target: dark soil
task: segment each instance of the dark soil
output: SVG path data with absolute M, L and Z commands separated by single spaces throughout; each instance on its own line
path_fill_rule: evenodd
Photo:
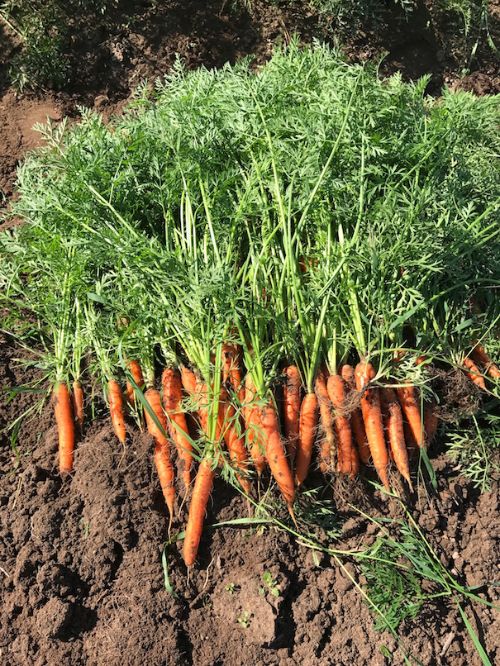
M 317 664 L 323 666 L 401 663 L 404 648 L 423 664 L 474 665 L 481 662 L 451 600 L 426 605 L 423 614 L 400 627 L 401 648 L 388 633 L 377 633 L 368 607 L 344 570 L 327 556 L 316 556 L 282 531 L 223 527 L 206 530 L 197 567 L 188 575 L 180 557 L 179 543 L 168 548 L 169 574 L 177 596 L 166 592 L 161 552 L 168 537 L 166 510 L 152 465 L 150 439 L 130 425 L 131 438 L 126 450 L 119 449 L 106 418 L 96 419 L 78 445 L 74 476 L 61 481 L 56 468 L 56 432 L 50 405 L 23 422 L 15 439 L 4 428 L 40 397 L 26 392 L 9 402 L 6 391 L 34 378 L 16 359 L 19 355 L 10 342 L 0 337 L 0 662 L 6 666 L 59 664 L 161 665 Z M 252 13 L 224 2 L 121 2 L 106 30 L 88 27 L 75 35 L 73 62 L 78 65 L 76 80 L 65 90 L 17 95 L 8 85 L 7 68 L 19 45 L 0 27 L 0 207 L 12 196 L 16 167 L 27 151 L 40 143 L 32 124 L 78 114 L 77 104 L 92 106 L 107 115 L 119 111 L 141 79 L 165 75 L 179 53 L 188 67 L 222 65 L 253 54 L 258 64 L 269 57 L 274 43 L 296 33 L 306 42 L 316 35 L 333 41 L 336 26 L 328 25 L 299 3 L 276 6 L 254 0 Z M 453 468 L 441 452 L 433 458 L 439 485 L 437 492 L 421 491 L 410 503 L 412 513 L 449 571 L 463 584 L 478 586 L 485 599 L 492 600 L 499 544 L 498 489 L 480 496 Z M 489 50 L 480 50 L 465 79 L 447 43 L 446 26 L 433 23 L 431 2 L 423 2 L 410 24 L 396 13 L 377 27 L 358 26 L 344 48 L 351 60 L 377 58 L 386 50 L 382 73 L 400 70 L 407 79 L 431 73 L 429 91 L 436 94 L 444 82 L 482 94 L 499 91 L 498 66 Z M 400 517 L 398 504 L 379 498 L 363 481 L 335 486 L 333 492 L 342 532 L 332 546 L 344 549 L 365 548 L 375 540 L 376 527 L 349 507 L 350 501 L 374 516 Z M 464 607 L 493 664 L 500 661 L 499 633 L 494 611 L 484 606 Z M 245 503 L 219 479 L 206 523 L 213 523 L 248 515 Z M 186 507 L 179 505 L 173 534 L 183 528 Z M 267 571 L 276 583 L 273 593 L 262 580 Z M 346 561 L 346 570 L 364 584 L 352 562 Z M 492 15 L 498 16 L 498 4 L 492 5 Z

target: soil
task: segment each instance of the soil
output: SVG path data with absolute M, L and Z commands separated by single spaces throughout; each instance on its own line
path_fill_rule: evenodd
M 151 439 L 131 424 L 127 448 L 119 448 L 105 416 L 95 419 L 85 431 L 77 449 L 74 475 L 62 480 L 56 470 L 56 432 L 49 404 L 22 421 L 15 437 L 5 428 L 25 410 L 34 406 L 40 395 L 23 392 L 10 401 L 8 389 L 30 382 L 37 374 L 19 363 L 20 351 L 8 340 L 0 337 L 0 661 L 3 665 L 88 664 L 183 664 L 236 666 L 240 664 L 343 666 L 349 664 L 401 664 L 405 650 L 422 664 L 459 666 L 481 664 L 453 601 L 441 598 L 427 603 L 417 620 L 406 619 L 399 630 L 400 646 L 388 632 L 375 632 L 373 615 L 349 576 L 364 584 L 363 576 L 347 557 L 343 568 L 328 556 L 315 554 L 284 532 L 271 528 L 214 527 L 205 531 L 197 566 L 188 574 L 181 560 L 179 542 L 164 551 L 174 594 L 166 590 L 162 557 L 169 534 L 166 511 L 151 460 Z M 254 0 L 251 12 L 228 2 L 120 2 L 108 32 L 84 30 L 75 36 L 73 57 L 80 63 L 77 80 L 63 90 L 18 95 L 8 84 L 7 69 L 19 45 L 0 25 L 0 207 L 14 195 L 15 169 L 27 152 L 41 142 L 32 128 L 35 122 L 79 117 L 77 106 L 83 103 L 108 115 L 119 112 L 140 80 L 166 74 L 179 53 L 188 67 L 221 65 L 252 54 L 257 64 L 269 57 L 274 43 L 296 33 L 307 43 L 315 34 L 333 41 L 336 32 L 302 3 L 273 5 Z M 424 489 L 407 500 L 410 510 L 444 565 L 462 584 L 476 586 L 483 599 L 492 601 L 499 547 L 498 486 L 482 496 L 456 471 L 439 447 L 432 454 L 438 490 Z M 430 73 L 429 92 L 437 94 L 443 82 L 481 94 L 499 91 L 498 65 L 487 50 L 480 51 L 465 78 L 450 50 L 443 49 L 447 30 L 432 23 L 432 2 L 422 2 L 410 25 L 397 14 L 376 29 L 359 26 L 344 47 L 350 60 L 378 59 L 385 50 L 382 73 L 400 71 L 407 79 Z M 373 517 L 402 517 L 399 504 L 380 497 L 362 480 L 323 491 L 325 501 L 333 497 L 340 533 L 329 545 L 345 550 L 366 548 L 376 540 L 377 527 L 353 509 L 351 503 Z M 500 662 L 500 636 L 497 613 L 484 605 L 463 606 L 492 663 Z M 207 520 L 208 525 L 249 515 L 244 501 L 222 481 L 217 479 Z M 179 500 L 172 535 L 182 529 L 187 511 Z M 498 3 L 492 3 L 492 16 L 498 16 Z

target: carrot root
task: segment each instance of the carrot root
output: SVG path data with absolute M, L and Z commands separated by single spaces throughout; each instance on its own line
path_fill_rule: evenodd
M 75 431 L 73 413 L 70 394 L 67 384 L 63 382 L 59 382 L 54 386 L 53 393 L 53 403 L 54 411 L 58 432 L 58 442 L 59 470 L 61 474 L 70 473 L 73 471 L 73 467 L 75 436 Z

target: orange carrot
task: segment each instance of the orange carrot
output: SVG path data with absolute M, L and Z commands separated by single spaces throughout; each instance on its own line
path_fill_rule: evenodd
M 110 414 L 114 432 L 118 439 L 123 444 L 125 444 L 126 438 L 126 430 L 124 416 L 124 405 L 123 394 L 119 383 L 113 379 L 108 380 L 108 395 Z
M 245 380 L 245 397 L 243 405 L 243 416 L 245 423 L 247 438 L 247 442 L 252 460 L 259 476 L 264 469 L 266 460 L 264 454 L 264 446 L 262 440 L 261 409 L 259 405 L 253 404 L 257 401 L 256 389 L 250 373 L 247 373 Z
M 351 420 L 351 427 L 360 460 L 366 465 L 370 462 L 371 455 L 366 435 L 361 409 L 358 407 L 352 411 L 350 416 Z M 344 364 L 341 369 L 341 375 L 346 383 L 346 392 L 356 391 L 355 385 L 354 368 L 350 365 Z
M 81 433 L 83 429 L 84 419 L 84 396 L 82 387 L 79 381 L 75 380 L 73 383 L 72 400 L 73 398 L 73 409 L 75 417 L 76 422 L 78 425 L 80 433 Z
M 70 393 L 66 383 L 60 382 L 54 386 L 53 393 L 53 404 L 58 433 L 59 467 L 60 474 L 73 472 L 73 464 L 75 437 L 75 433 L 72 407 Z
M 318 423 L 318 400 L 315 392 L 306 393 L 301 405 L 299 424 L 299 436 L 295 464 L 295 482 L 297 486 L 300 486 L 306 478 L 309 470 Z
M 205 456 L 200 463 L 196 477 L 191 501 L 183 546 L 183 558 L 187 567 L 191 567 L 195 562 L 201 538 L 207 505 L 212 489 L 215 472 L 212 466 L 212 460 Z
M 475 363 L 470 358 L 466 357 L 463 361 L 463 367 L 467 368 L 466 375 L 476 386 L 482 390 L 486 390 L 486 387 L 484 379 L 481 374 L 479 369 Z
M 327 385 L 327 389 L 334 411 L 334 427 L 338 448 L 338 471 L 344 474 L 349 474 L 352 478 L 359 472 L 359 459 L 357 451 L 353 445 L 351 425 L 348 417 L 345 413 L 346 403 L 346 387 L 344 379 L 337 374 L 333 374 L 328 378 Z
M 387 470 L 389 460 L 385 442 L 379 392 L 375 387 L 370 388 L 369 383 L 375 376 L 375 372 L 371 363 L 362 361 L 356 366 L 355 373 L 356 389 L 361 392 L 361 409 L 367 438 L 374 465 L 380 479 L 387 490 L 390 489 Z
M 240 484 L 246 494 L 250 494 L 251 488 L 249 479 L 245 477 L 246 470 L 248 462 L 248 457 L 244 442 L 244 435 L 238 432 L 238 427 L 236 423 L 237 416 L 235 408 L 229 401 L 227 395 L 224 395 L 222 404 L 223 414 L 223 430 L 224 438 L 230 457 L 230 459 L 235 468 L 241 472 L 237 477 Z
M 260 416 L 260 420 L 265 444 L 266 457 L 272 474 L 287 504 L 289 511 L 293 516 L 293 505 L 295 494 L 294 482 L 292 475 L 281 440 L 277 416 L 276 411 L 271 402 L 262 409 Z
M 404 415 L 407 422 L 409 431 L 412 433 L 412 441 L 416 443 L 420 448 L 425 446 L 424 430 L 422 420 L 421 410 L 417 388 L 412 384 L 407 386 L 401 386 L 396 388 L 396 393 Z M 407 438 L 407 443 L 409 443 Z
M 496 364 L 494 363 L 486 352 L 483 346 L 478 343 L 475 347 L 472 353 L 474 360 L 485 368 L 485 372 L 493 379 L 500 379 L 500 370 Z
M 239 401 L 243 403 L 244 397 L 244 385 L 242 376 L 241 361 L 241 348 L 237 345 L 225 343 L 222 348 L 223 360 L 223 383 L 229 382 L 233 390 L 238 397 Z
M 404 437 L 404 431 L 402 411 L 397 399 L 395 391 L 389 387 L 385 387 L 381 392 L 385 428 L 390 449 L 397 468 L 412 489 L 407 450 Z
M 174 513 L 175 488 L 174 483 L 174 470 L 172 462 L 170 458 L 170 448 L 168 440 L 165 435 L 167 428 L 167 419 L 162 407 L 160 394 L 155 388 L 148 388 L 144 395 L 152 412 L 156 417 L 158 424 L 148 409 L 144 409 L 147 428 L 149 433 L 154 439 L 155 443 L 154 456 L 154 460 L 163 494 L 169 511 L 171 523 Z
M 320 415 L 320 420 L 323 432 L 323 438 L 320 449 L 319 458 L 319 468 L 323 474 L 334 469 L 334 458 L 336 458 L 334 429 L 334 425 L 331 402 L 328 396 L 326 380 L 324 374 L 320 372 L 315 381 L 315 389 L 318 400 Z
M 192 444 L 190 438 L 186 420 L 186 416 L 181 407 L 182 397 L 182 388 L 180 375 L 178 371 L 172 368 L 166 368 L 162 374 L 163 405 L 169 420 L 168 424 L 170 435 L 176 447 L 181 465 L 181 471 L 185 489 L 189 488 L 191 477 L 190 472 L 193 460 L 192 451 Z
M 299 436 L 299 427 L 301 404 L 301 382 L 299 370 L 296 366 L 292 365 L 284 369 L 285 379 L 285 383 L 283 389 L 284 415 L 284 430 L 286 441 L 286 447 L 290 461 L 293 463 L 296 455 Z
M 184 389 L 190 396 L 196 396 L 197 379 L 195 373 L 184 365 L 181 365 L 181 379 L 182 385 Z
M 141 390 L 142 390 L 145 384 L 141 367 L 138 361 L 134 360 L 130 360 L 127 364 L 128 369 L 134 381 Z M 135 403 L 135 393 L 133 385 L 127 380 L 125 393 L 128 403 L 133 406 Z

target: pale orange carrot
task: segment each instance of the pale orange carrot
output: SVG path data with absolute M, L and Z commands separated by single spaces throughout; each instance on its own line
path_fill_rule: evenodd
M 128 369 L 134 381 L 141 390 L 143 389 L 145 384 L 141 367 L 138 361 L 134 360 L 130 360 L 127 364 Z M 135 393 L 133 385 L 127 380 L 126 385 L 125 395 L 127 400 L 129 404 L 133 406 L 135 403 Z
M 371 456 L 364 425 L 361 410 L 358 406 L 350 413 L 351 428 L 359 457 L 362 463 L 366 465 L 370 462 Z M 354 368 L 350 365 L 344 364 L 341 369 L 341 375 L 346 384 L 346 394 L 349 396 L 352 391 L 356 392 L 354 372 Z
M 496 379 L 500 379 L 500 371 L 499 367 L 495 364 L 486 352 L 484 348 L 481 344 L 477 343 L 471 355 L 475 361 L 484 367 L 485 371 L 491 378 Z
M 479 388 L 482 390 L 486 390 L 486 386 L 484 378 L 481 374 L 479 369 L 475 363 L 470 358 L 466 357 L 463 361 L 463 366 L 467 369 L 466 374 L 469 379 Z
M 192 443 L 190 438 L 185 414 L 182 409 L 182 388 L 180 375 L 177 369 L 170 368 L 166 368 L 162 374 L 163 405 L 168 418 L 169 433 L 176 447 L 180 462 L 182 476 L 185 488 L 189 488 L 191 479 L 191 469 L 193 460 L 192 449 Z
M 209 457 L 204 457 L 201 461 L 196 476 L 190 506 L 183 547 L 183 558 L 187 567 L 191 567 L 194 563 L 196 559 L 201 538 L 205 516 L 209 498 L 212 490 L 215 473 L 212 461 Z
M 413 385 L 401 386 L 396 388 L 397 396 L 409 429 L 412 434 L 412 440 L 421 448 L 425 446 L 424 430 L 422 420 L 421 408 L 417 388 Z M 408 438 L 406 443 L 409 445 Z
M 73 409 L 76 423 L 77 423 L 80 433 L 82 432 L 84 423 L 84 395 L 82 387 L 79 381 L 75 380 L 73 383 L 72 391 Z
M 387 387 L 381 390 L 382 403 L 383 407 L 384 424 L 389 445 L 394 461 L 399 472 L 412 488 L 408 458 L 408 454 L 405 442 L 402 411 L 395 392 L 391 387 Z
M 320 413 L 320 421 L 323 432 L 323 437 L 320 448 L 319 457 L 319 469 L 323 474 L 333 470 L 336 466 L 335 463 L 336 457 L 334 429 L 334 425 L 331 402 L 328 396 L 326 380 L 324 374 L 320 371 L 315 381 L 315 387 Z
M 283 388 L 283 400 L 284 408 L 283 412 L 284 422 L 284 429 L 286 446 L 289 458 L 292 464 L 294 462 L 296 454 L 299 436 L 299 426 L 301 403 L 301 382 L 299 370 L 295 365 L 290 365 L 284 369 L 285 381 Z
M 57 382 L 54 387 L 52 398 L 55 418 L 58 431 L 58 442 L 59 470 L 61 474 L 73 472 L 73 464 L 75 440 L 75 433 L 73 413 L 70 394 L 67 384 L 63 382 Z
M 298 487 L 303 483 L 308 474 L 316 435 L 318 426 L 318 400 L 315 392 L 305 394 L 300 408 L 299 429 L 299 436 L 295 461 L 295 482 Z
M 356 388 L 361 394 L 361 409 L 367 438 L 374 466 L 385 488 L 390 489 L 387 469 L 389 461 L 385 441 L 381 409 L 379 392 L 376 387 L 370 387 L 370 383 L 374 378 L 376 374 L 371 363 L 362 361 L 356 366 L 355 373 Z
M 338 471 L 344 474 L 349 474 L 352 478 L 359 472 L 359 459 L 356 449 L 353 444 L 352 432 L 349 418 L 346 414 L 346 384 L 343 378 L 337 374 L 333 374 L 328 377 L 327 386 L 328 394 L 334 410 L 334 427 L 338 448 Z
M 276 411 L 273 405 L 269 402 L 262 410 L 260 416 L 260 421 L 263 433 L 263 437 L 265 445 L 266 457 L 272 474 L 287 504 L 289 510 L 293 517 L 293 505 L 295 494 L 294 482 L 280 436 L 279 427 Z
M 122 390 L 119 383 L 113 379 L 108 380 L 108 397 L 111 420 L 115 434 L 121 443 L 125 445 L 126 439 L 126 429 L 124 415 L 124 402 Z

